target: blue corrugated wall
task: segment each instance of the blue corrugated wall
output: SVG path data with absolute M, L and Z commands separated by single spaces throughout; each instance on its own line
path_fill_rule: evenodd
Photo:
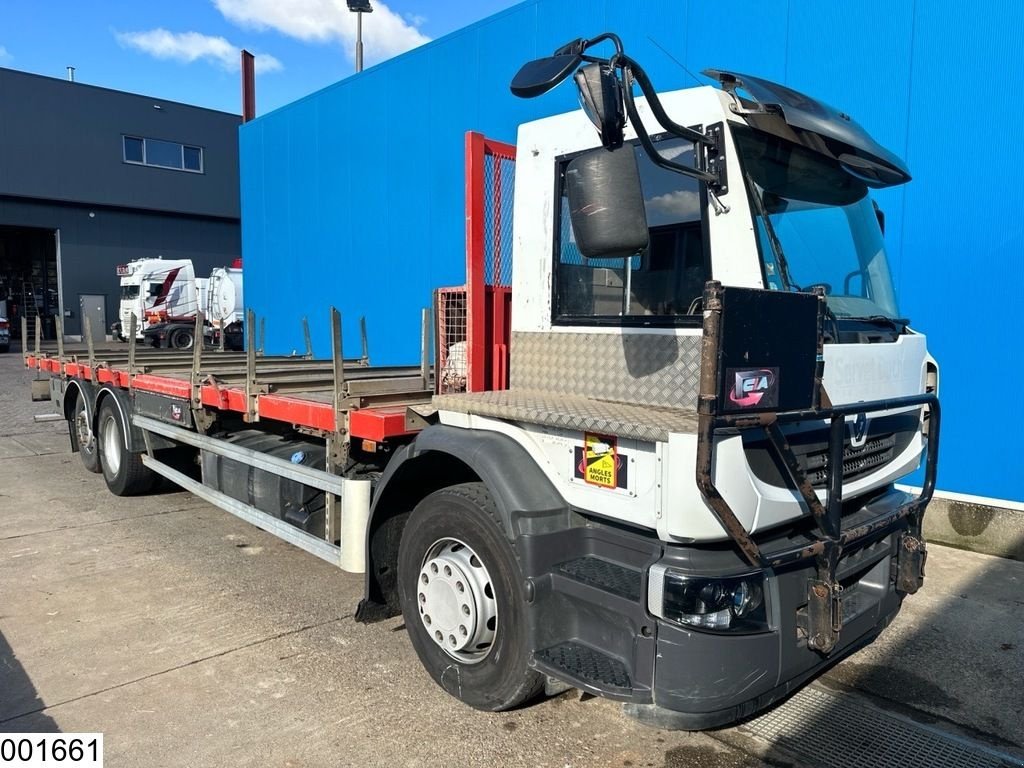
M 907 159 L 915 178 L 909 186 L 877 195 L 887 214 L 887 240 L 904 314 L 929 335 L 930 347 L 940 363 L 944 414 L 941 489 L 1024 502 L 1024 465 L 1017 451 L 1019 337 L 1024 191 L 1020 176 L 1022 127 L 1014 105 L 1024 87 L 1018 32 L 1024 12 L 1011 0 L 983 2 L 853 0 L 831 3 L 772 0 L 737 2 L 531 0 L 260 118 L 241 129 L 242 218 L 247 300 L 266 321 L 267 349 L 279 353 L 302 347 L 301 317 L 309 315 L 317 353 L 328 352 L 328 306 L 343 310 L 347 354 L 358 351 L 357 317 L 368 319 L 371 357 L 376 364 L 415 363 L 418 358 L 418 310 L 429 303 L 431 287 L 463 282 L 464 246 L 463 135 L 468 129 L 514 143 L 518 123 L 576 108 L 575 90 L 567 84 L 541 99 L 522 101 L 509 95 L 507 84 L 521 63 L 573 38 L 615 30 L 662 91 L 694 85 L 691 73 L 712 65 L 757 74 L 807 92 L 852 114 L 883 144 Z

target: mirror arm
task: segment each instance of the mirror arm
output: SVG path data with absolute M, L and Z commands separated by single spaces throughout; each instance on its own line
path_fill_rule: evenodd
M 715 146 L 715 141 L 703 133 L 674 122 L 667 114 L 647 74 L 636 61 L 620 53 L 617 57 L 618 61 L 613 63 L 629 73 L 630 77 L 635 78 L 655 117 L 664 128 L 678 136 L 694 142 L 711 146 Z
M 627 82 L 623 89 L 624 99 L 628 116 L 635 129 L 638 138 L 646 153 L 655 164 L 672 171 L 695 178 L 710 184 L 716 184 L 719 180 L 717 175 L 692 167 L 679 164 L 664 157 L 657 151 L 641 119 L 637 109 L 632 91 L 631 84 Z M 704 139 L 704 135 L 688 129 L 683 129 Z M 688 134 L 680 137 L 689 139 Z

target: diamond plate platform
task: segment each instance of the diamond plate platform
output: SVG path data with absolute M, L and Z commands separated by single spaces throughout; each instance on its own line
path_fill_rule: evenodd
M 697 415 L 695 411 L 646 405 L 626 402 L 615 402 L 553 392 L 515 389 L 463 394 L 438 395 L 433 398 L 433 405 L 439 410 L 446 410 L 514 421 L 544 425 L 575 431 L 605 434 L 651 442 L 667 441 L 669 433 L 695 434 L 697 427 Z
M 855 696 L 827 691 L 815 685 L 800 691 L 782 705 L 739 727 L 739 731 L 770 742 L 774 749 L 791 754 L 800 764 L 822 768 L 1020 768 L 1024 762 L 989 746 L 914 721 L 902 715 L 881 709 Z

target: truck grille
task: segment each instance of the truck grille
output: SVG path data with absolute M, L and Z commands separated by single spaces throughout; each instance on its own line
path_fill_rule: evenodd
M 852 447 L 849 432 L 845 435 L 843 457 L 843 478 L 845 482 L 867 475 L 889 463 L 909 446 L 919 429 L 919 413 L 915 411 L 871 420 L 865 444 L 859 447 Z M 787 438 L 799 465 L 815 488 L 824 488 L 827 482 L 828 464 L 828 428 L 787 431 Z M 781 487 L 794 487 L 783 464 L 775 456 L 768 443 L 767 437 L 762 430 L 748 430 L 743 435 L 744 448 L 749 465 L 755 476 L 764 482 Z
M 896 437 L 893 433 L 869 439 L 861 448 L 853 448 L 848 438 L 845 442 L 842 473 L 844 481 L 850 480 L 865 474 L 891 461 L 895 457 Z M 798 461 L 812 483 L 815 487 L 824 487 L 826 483 L 829 458 L 827 449 L 802 455 L 797 454 Z

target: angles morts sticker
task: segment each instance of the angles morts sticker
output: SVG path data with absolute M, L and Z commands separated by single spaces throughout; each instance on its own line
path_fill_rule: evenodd
M 589 433 L 584 433 L 584 445 L 575 447 L 574 476 L 589 484 L 612 489 L 625 489 L 627 485 L 627 464 L 618 450 L 618 442 L 616 437 Z

